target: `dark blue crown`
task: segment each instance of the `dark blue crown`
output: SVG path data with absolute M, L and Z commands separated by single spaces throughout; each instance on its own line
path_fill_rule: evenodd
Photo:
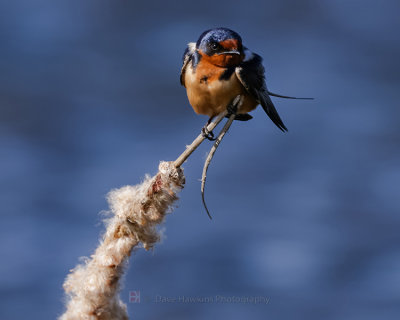
M 232 30 L 227 28 L 221 28 L 223 27 L 220 28 L 210 29 L 203 32 L 196 43 L 196 48 L 200 47 L 202 43 L 215 42 L 219 43 L 219 42 L 230 39 L 238 39 L 241 44 L 242 40 L 239 34 Z

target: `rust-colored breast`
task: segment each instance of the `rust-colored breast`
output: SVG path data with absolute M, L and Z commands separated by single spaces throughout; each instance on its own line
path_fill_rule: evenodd
M 219 67 L 212 63 L 211 64 L 211 60 L 206 58 L 202 57 L 200 62 L 198 64 L 195 73 L 196 71 L 196 77 L 200 82 L 211 83 L 214 81 L 218 80 L 219 78 L 223 73 L 225 69 L 223 67 Z M 208 57 L 207 55 L 204 56 Z
M 235 97 L 240 94 L 244 96 L 244 102 L 240 112 L 247 112 L 254 109 L 257 104 L 254 99 L 250 97 L 246 90 L 240 82 L 234 71 L 228 79 L 220 80 L 221 75 L 225 73 L 228 68 L 220 67 L 211 62 L 210 57 L 204 55 L 199 62 L 194 70 L 191 64 L 187 69 L 185 75 L 185 82 L 188 98 L 191 105 L 196 113 L 207 115 L 210 117 L 214 116 L 222 112 Z

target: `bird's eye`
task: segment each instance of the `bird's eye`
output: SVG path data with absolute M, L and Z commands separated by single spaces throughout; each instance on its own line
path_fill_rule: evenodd
M 212 43 L 211 44 L 211 48 L 214 50 L 218 49 L 219 46 L 218 43 L 214 42 Z

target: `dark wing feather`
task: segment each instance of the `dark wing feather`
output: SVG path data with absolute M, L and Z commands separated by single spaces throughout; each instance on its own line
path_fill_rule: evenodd
M 236 69 L 235 71 L 238 78 L 242 84 L 246 89 L 256 100 L 262 107 L 267 114 L 276 126 L 283 131 L 287 131 L 287 129 L 280 117 L 271 100 L 269 96 L 267 88 L 265 82 L 265 70 L 262 64 L 262 59 L 259 55 L 252 53 L 250 57 L 245 59 Z
M 185 84 L 184 79 L 187 66 L 192 59 L 195 51 L 195 43 L 189 43 L 183 55 L 182 61 L 183 59 L 183 64 L 181 70 L 180 77 L 180 81 L 183 86 L 185 86 Z

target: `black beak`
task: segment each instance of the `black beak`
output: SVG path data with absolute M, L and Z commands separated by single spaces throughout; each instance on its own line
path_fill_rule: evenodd
M 229 51 L 225 51 L 217 54 L 220 54 L 218 55 L 225 54 L 235 54 L 240 55 L 241 53 L 239 51 L 235 50 L 231 50 Z

